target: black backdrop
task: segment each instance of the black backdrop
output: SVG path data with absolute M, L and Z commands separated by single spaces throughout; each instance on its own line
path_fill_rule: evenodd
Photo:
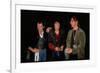
M 29 42 L 33 39 L 35 39 L 34 37 L 36 30 L 36 24 L 38 20 L 39 22 L 39 20 L 43 21 L 43 23 L 46 29 L 48 27 L 53 27 L 53 24 L 55 20 L 56 20 L 60 21 L 61 27 L 65 32 L 65 36 L 67 37 L 67 34 L 68 32 L 71 28 L 69 22 L 70 22 L 70 18 L 73 16 L 77 16 L 79 21 L 80 27 L 85 31 L 86 35 L 86 40 L 85 55 L 85 59 L 89 59 L 89 52 L 90 46 L 89 48 L 90 43 L 89 38 L 90 40 L 89 36 L 90 38 L 89 34 L 90 30 L 89 29 L 90 25 L 89 27 L 90 22 L 89 24 L 90 17 L 89 15 L 91 14 L 87 13 L 83 13 L 77 12 L 78 13 L 74 12 L 60 12 L 56 11 L 58 12 L 52 11 L 43 11 L 27 10 L 21 10 L 21 62 L 28 62 L 26 58 L 27 54 L 27 48 L 30 46 L 31 42 Z

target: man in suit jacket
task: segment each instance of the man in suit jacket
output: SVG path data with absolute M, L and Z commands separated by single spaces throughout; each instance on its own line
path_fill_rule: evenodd
M 67 40 L 66 39 L 66 44 L 65 55 L 66 59 L 76 60 L 79 59 L 84 59 L 85 55 L 85 47 L 86 39 L 85 32 L 78 26 L 79 24 L 78 25 L 78 20 L 76 16 L 73 16 L 71 19 L 70 23 L 72 28 L 68 33 Z
M 41 22 L 37 22 L 37 34 L 33 36 L 36 36 L 33 38 L 36 38 L 32 41 L 32 45 L 28 48 L 32 53 L 33 51 L 34 56 L 33 54 L 34 58 L 34 61 L 40 61 L 40 62 L 48 60 L 47 59 L 47 50 L 48 44 L 47 46 L 48 42 L 47 41 L 48 37 L 47 33 L 43 30 L 44 28 L 43 23 Z

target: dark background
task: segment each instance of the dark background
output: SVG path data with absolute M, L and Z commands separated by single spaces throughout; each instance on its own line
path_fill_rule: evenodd
M 30 45 L 31 43 L 30 41 L 35 39 L 34 36 L 36 31 L 36 27 L 37 21 L 40 21 L 40 19 L 43 23 L 46 29 L 48 27 L 53 27 L 53 24 L 55 20 L 56 20 L 60 21 L 61 27 L 65 32 L 65 36 L 67 37 L 67 34 L 68 32 L 71 28 L 69 22 L 70 22 L 70 18 L 73 16 L 77 16 L 79 21 L 80 27 L 85 31 L 86 35 L 86 40 L 85 55 L 85 59 L 89 59 L 89 54 L 90 50 L 89 52 L 90 49 L 89 44 L 90 46 L 89 38 L 90 40 L 89 36 L 90 38 L 89 34 L 90 36 L 90 30 L 89 32 L 90 25 L 89 27 L 90 21 L 89 22 L 90 18 L 90 14 L 88 13 L 84 13 L 76 12 L 78 13 L 74 12 L 60 12 L 56 11 L 58 12 L 52 11 L 43 11 L 27 10 L 21 10 L 21 60 L 22 64 L 24 62 L 28 62 L 30 61 L 26 59 L 27 53 L 27 49 Z

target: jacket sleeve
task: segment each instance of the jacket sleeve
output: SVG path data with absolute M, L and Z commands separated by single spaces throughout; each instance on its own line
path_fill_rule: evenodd
M 48 35 L 48 48 L 53 51 L 54 51 L 55 46 L 54 45 L 52 42 L 53 40 L 52 36 L 52 32 L 51 31 Z
M 81 32 L 80 36 L 81 34 L 80 40 L 80 44 L 78 46 L 79 49 L 78 52 L 80 58 L 84 58 L 85 52 L 85 50 L 86 38 L 85 32 Z
M 71 47 L 71 29 L 68 33 L 66 43 L 66 47 L 69 48 Z

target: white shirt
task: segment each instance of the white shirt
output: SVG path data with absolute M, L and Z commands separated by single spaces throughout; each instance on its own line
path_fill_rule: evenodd
M 38 35 L 42 38 L 43 38 L 43 33 L 45 32 L 42 32 Z
M 39 52 L 36 52 L 35 54 L 34 61 L 39 61 Z M 42 33 L 38 35 L 42 38 L 43 38 L 43 33 L 45 32 L 42 32 Z

